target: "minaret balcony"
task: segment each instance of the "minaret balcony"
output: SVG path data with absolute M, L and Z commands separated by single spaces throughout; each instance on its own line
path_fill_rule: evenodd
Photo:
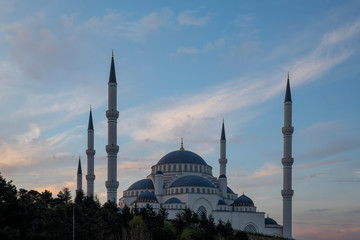
M 95 175 L 93 174 L 90 174 L 86 175 L 86 180 L 90 181 L 94 181 L 95 179 Z
M 119 146 L 117 145 L 106 145 L 106 152 L 110 154 L 110 153 L 117 154 L 119 151 Z
M 288 165 L 292 165 L 294 161 L 295 160 L 291 157 L 284 157 L 286 158 L 282 158 L 282 163 L 284 166 Z
M 117 119 L 119 116 L 119 112 L 115 110 L 107 110 L 106 113 L 106 117 L 109 119 Z
M 285 134 L 292 134 L 294 131 L 294 127 L 290 126 L 286 126 L 282 128 L 282 133 Z
M 87 149 L 86 152 L 87 155 L 94 156 L 96 152 L 95 150 L 91 149 Z
M 220 158 L 219 161 L 220 164 L 226 164 L 227 162 L 227 158 Z
M 106 188 L 116 188 L 114 189 L 118 188 L 119 184 L 119 182 L 117 181 L 112 181 L 114 180 L 110 181 L 107 181 L 105 182 Z
M 294 190 L 290 190 L 292 189 L 288 190 L 281 190 L 281 195 L 284 197 L 292 197 L 294 193 Z

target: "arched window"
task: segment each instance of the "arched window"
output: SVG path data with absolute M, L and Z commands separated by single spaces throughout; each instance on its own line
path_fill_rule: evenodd
M 256 227 L 252 224 L 248 224 L 244 229 L 244 231 L 252 233 L 257 233 Z
M 197 211 L 197 215 L 200 216 L 201 216 L 204 212 L 206 216 L 207 211 L 206 213 L 206 208 L 204 206 L 200 206 Z

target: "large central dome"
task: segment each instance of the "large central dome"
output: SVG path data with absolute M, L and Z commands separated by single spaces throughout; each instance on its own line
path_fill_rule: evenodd
M 178 151 L 174 151 L 167 154 L 159 160 L 158 165 L 160 164 L 185 163 L 192 163 L 196 164 L 207 165 L 207 164 L 200 156 L 193 152 L 185 150 L 176 150 Z

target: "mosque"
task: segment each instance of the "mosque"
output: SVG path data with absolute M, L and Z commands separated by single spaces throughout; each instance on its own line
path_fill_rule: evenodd
M 164 207 L 169 214 L 170 219 L 175 218 L 177 212 L 189 208 L 199 214 L 205 213 L 208 217 L 211 213 L 216 223 L 220 219 L 224 222 L 230 221 L 234 229 L 243 230 L 249 232 L 280 236 L 292 239 L 292 179 L 291 175 L 293 162 L 292 153 L 292 134 L 294 129 L 292 125 L 292 104 L 290 87 L 288 74 L 284 105 L 284 126 L 282 130 L 284 137 L 284 155 L 282 159 L 283 169 L 283 189 L 281 193 L 283 197 L 283 226 L 279 225 L 274 219 L 265 216 L 265 212 L 258 212 L 253 200 L 243 194 L 239 196 L 227 184 L 226 168 L 227 164 L 225 126 L 223 121 L 220 139 L 220 155 L 219 160 L 220 172 L 218 177 L 212 175 L 212 168 L 201 156 L 184 148 L 182 140 L 180 149 L 171 152 L 162 157 L 156 164 L 152 166 L 150 174 L 145 178 L 135 182 L 123 191 L 123 195 L 119 200 L 120 209 L 126 206 L 131 208 L 136 207 L 141 208 L 149 205 L 156 210 Z M 107 175 L 108 179 L 105 183 L 108 201 L 117 202 L 117 189 L 119 184 L 117 180 L 117 154 L 119 150 L 117 143 L 117 119 L 119 115 L 117 108 L 117 86 L 114 62 L 114 56 L 112 55 L 108 88 L 108 108 L 106 115 L 108 122 L 108 144 L 106 145 L 108 169 Z M 94 132 L 92 114 L 90 109 L 88 129 L 87 170 L 87 196 L 94 196 L 94 182 L 95 178 L 94 171 Z M 77 191 L 82 191 L 82 173 L 79 159 L 77 179 Z

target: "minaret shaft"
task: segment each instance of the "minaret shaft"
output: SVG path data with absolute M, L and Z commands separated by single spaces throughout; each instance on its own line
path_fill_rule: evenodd
M 119 184 L 117 180 L 117 155 L 119 148 L 117 145 L 117 120 L 119 113 L 117 110 L 117 87 L 115 71 L 114 63 L 114 59 L 112 56 L 111 63 L 110 74 L 109 78 L 108 87 L 108 111 L 106 111 L 106 116 L 108 120 L 108 145 L 106 146 L 107 156 L 107 165 L 108 163 L 107 172 L 108 172 L 107 176 L 107 180 L 105 184 L 107 189 L 107 200 L 116 203 L 117 195 L 117 189 Z
M 292 239 L 292 198 L 293 194 L 292 185 L 292 165 L 294 160 L 292 157 L 292 136 L 294 129 L 292 125 L 292 104 L 290 86 L 288 77 L 285 99 L 284 106 L 284 126 L 282 129 L 284 145 L 283 146 L 283 156 L 282 160 L 283 168 L 283 189 L 281 193 L 283 197 L 283 237 L 290 239 Z
M 92 111 L 90 108 L 89 120 L 88 131 L 87 148 L 86 152 L 87 156 L 87 173 L 86 177 L 87 183 L 87 196 L 92 197 L 94 196 L 94 182 L 95 178 L 94 169 L 94 156 L 96 152 L 95 153 L 94 146 L 94 132 L 92 116 Z

